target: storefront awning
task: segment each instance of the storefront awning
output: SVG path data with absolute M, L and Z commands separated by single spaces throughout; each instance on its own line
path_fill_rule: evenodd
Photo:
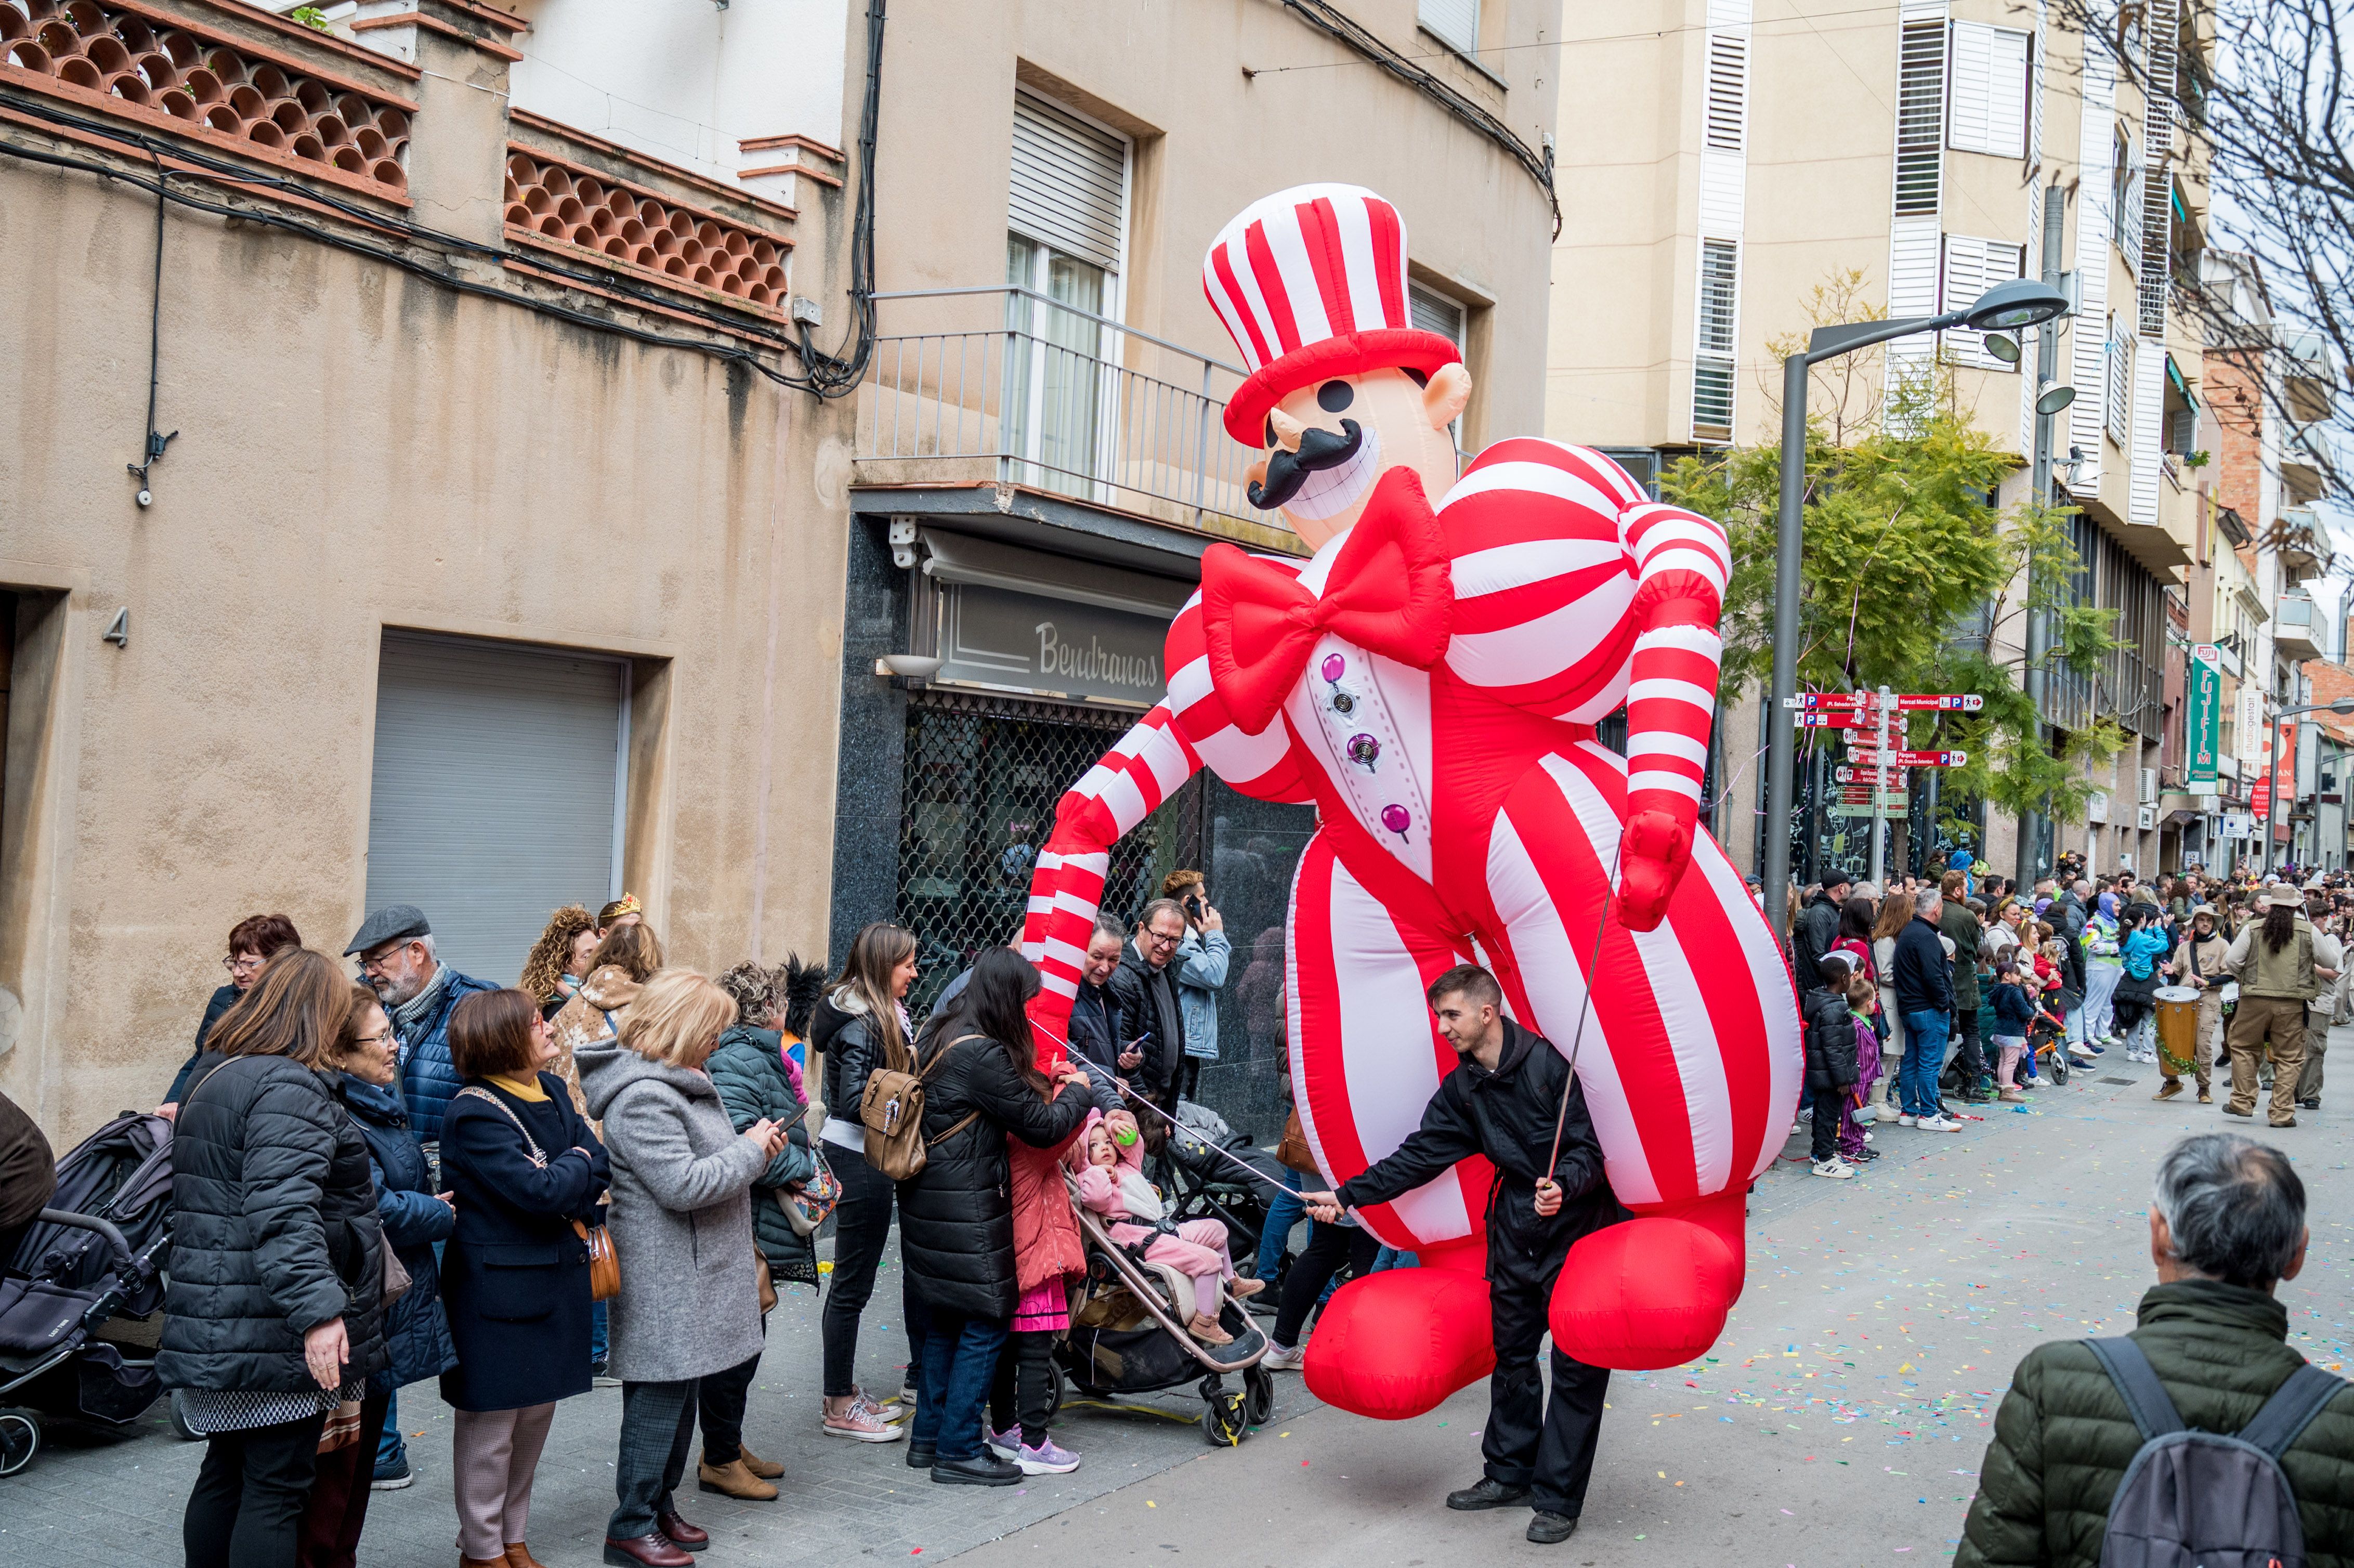
M 922 570 L 938 581 L 1003 588 L 1154 617 L 1164 621 L 1172 618 L 1193 591 L 1191 584 L 936 529 L 924 529 L 921 535 L 928 555 Z

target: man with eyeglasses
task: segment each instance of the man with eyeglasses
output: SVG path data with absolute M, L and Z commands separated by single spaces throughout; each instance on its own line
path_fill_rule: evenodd
M 448 1021 L 459 1000 L 468 994 L 499 988 L 464 975 L 439 960 L 429 925 L 423 912 L 414 906 L 394 904 L 369 915 L 345 952 L 359 958 L 362 977 L 381 1000 L 398 1040 L 398 1082 L 414 1133 L 431 1157 L 436 1153 L 444 1110 L 463 1082 L 451 1061 L 447 1037 Z
M 1177 1102 L 1176 1088 L 1185 1042 L 1175 958 L 1187 928 L 1183 908 L 1176 899 L 1161 898 L 1147 903 L 1140 914 L 1133 939 L 1125 947 L 1108 985 L 1119 1004 L 1124 1032 L 1132 1032 L 1132 1038 L 1122 1042 L 1118 1065 L 1134 1088 L 1174 1117 Z M 1145 1130 L 1157 1149 L 1162 1128 L 1148 1127 Z

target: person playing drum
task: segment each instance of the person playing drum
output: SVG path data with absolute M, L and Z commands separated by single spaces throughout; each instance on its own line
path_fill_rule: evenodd
M 2215 912 L 2203 906 L 2192 912 L 2190 929 L 2179 944 L 2168 971 L 2177 983 L 2158 993 L 2162 1003 L 2169 991 L 2188 990 L 2197 1001 L 2196 1042 L 2190 1065 L 2195 1073 L 2199 1103 L 2211 1103 L 2211 1074 L 2216 1043 L 2221 1032 L 2224 986 L 2230 981 L 2225 964 L 2229 943 L 2218 930 Z M 2185 1065 L 2169 1048 L 2170 1043 L 2161 1022 L 2159 1054 L 2163 1082 L 2155 1097 L 2162 1101 L 2176 1097 L 2183 1090 L 2179 1075 Z

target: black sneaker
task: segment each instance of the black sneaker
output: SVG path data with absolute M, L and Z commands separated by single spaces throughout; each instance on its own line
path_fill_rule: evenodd
M 936 1448 L 932 1446 L 917 1446 L 911 1442 L 906 1454 L 906 1463 L 910 1468 L 929 1469 L 933 1467 L 937 1460 Z
M 2311 1110 L 2317 1110 L 2320 1107 L 2321 1102 L 2317 1096 L 2314 1097 L 2298 1099 L 2297 1103 L 2300 1108 Z
M 407 1489 L 413 1484 L 414 1472 L 405 1457 L 388 1465 L 380 1465 L 375 1468 L 370 1484 L 371 1490 L 391 1490 Z
M 1575 1531 L 1580 1521 L 1577 1518 L 1544 1510 L 1536 1510 L 1526 1532 L 1526 1538 L 1531 1543 L 1553 1544 L 1567 1541 Z
M 938 1484 L 1002 1487 L 1019 1484 L 1025 1478 L 1019 1465 L 998 1458 L 992 1453 L 985 1452 L 969 1458 L 938 1458 L 930 1469 L 931 1479 Z
M 1450 1492 L 1446 1499 L 1448 1509 L 1462 1511 L 1474 1511 L 1498 1508 L 1526 1505 L 1531 1493 L 1526 1486 L 1510 1486 L 1484 1477 L 1471 1487 Z

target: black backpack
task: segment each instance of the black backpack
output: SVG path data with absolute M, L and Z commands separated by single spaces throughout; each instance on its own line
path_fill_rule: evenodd
M 2277 1461 L 2319 1412 L 2346 1386 L 2340 1379 L 2307 1362 L 2289 1377 L 2239 1434 L 2229 1436 L 2188 1429 L 2143 1351 L 2130 1338 L 2086 1340 L 2123 1398 L 2143 1439 L 2112 1499 L 2100 1562 L 2103 1568 L 2303 1568 L 2307 1559 L 2296 1498 Z

